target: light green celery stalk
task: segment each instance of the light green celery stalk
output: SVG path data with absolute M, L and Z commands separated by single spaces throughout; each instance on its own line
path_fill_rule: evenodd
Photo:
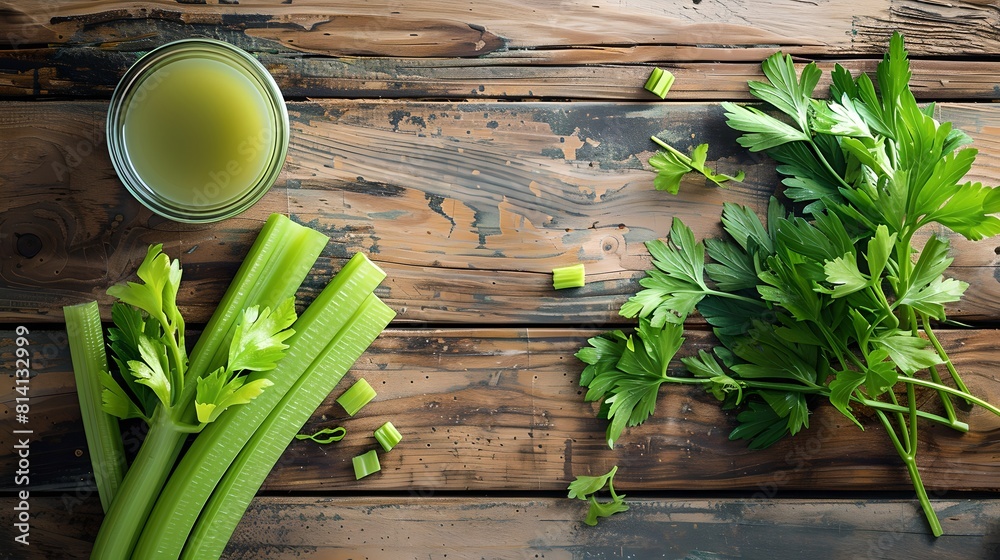
M 91 302 L 63 307 L 74 374 L 89 454 L 103 510 L 107 511 L 122 481 L 127 467 L 120 430 L 117 418 L 102 410 L 102 386 L 99 374 L 109 371 L 102 325 L 97 301 Z
M 124 559 L 129 557 L 159 494 L 178 458 L 189 434 L 200 430 L 204 426 L 197 422 L 194 402 L 199 378 L 206 376 L 225 363 L 237 321 L 245 309 L 255 306 L 273 309 L 295 293 L 329 240 L 326 236 L 314 230 L 294 223 L 286 216 L 274 213 L 266 222 L 202 335 L 195 346 L 183 377 L 171 392 L 170 406 L 158 405 L 152 416 L 149 431 L 136 459 L 130 467 L 97 535 L 92 556 L 103 560 Z M 176 314 L 183 333 L 183 320 Z
M 385 273 L 361 253 L 356 253 L 293 324 L 295 334 L 288 341 L 288 351 L 273 371 L 252 374 L 251 378 L 266 377 L 274 384 L 251 402 L 223 415 L 203 430 L 181 460 L 158 499 L 133 553 L 134 557 L 150 560 L 158 558 L 177 558 L 198 516 L 220 479 L 245 444 L 299 377 L 312 371 L 319 365 L 319 359 L 356 311 L 384 278 Z
M 222 554 L 233 532 L 262 483 L 289 443 L 353 364 L 389 323 L 396 314 L 372 293 L 324 353 L 320 366 L 299 378 L 246 445 L 229 468 L 203 511 L 185 547 L 182 558 L 194 560 L 217 558 Z

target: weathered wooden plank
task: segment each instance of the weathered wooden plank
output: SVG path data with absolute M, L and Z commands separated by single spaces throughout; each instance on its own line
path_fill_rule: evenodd
M 738 100 L 750 98 L 747 81 L 762 79 L 759 62 L 689 62 L 666 59 L 573 65 L 534 64 L 494 57 L 476 59 L 426 58 L 334 57 L 294 53 L 257 51 L 256 56 L 269 69 L 287 99 L 323 98 L 546 99 L 643 100 L 654 98 L 641 88 L 654 65 L 669 69 L 677 78 L 668 98 L 672 101 Z M 37 98 L 60 97 L 109 98 L 119 79 L 144 51 L 125 52 L 87 45 L 0 51 L 0 95 Z M 993 61 L 913 59 L 911 88 L 920 100 L 996 100 L 1000 63 Z M 871 59 L 816 60 L 825 74 L 816 92 L 826 92 L 829 73 L 837 63 L 854 73 L 875 71 L 876 61 Z
M 611 451 L 605 441 L 606 422 L 595 419 L 596 405 L 584 402 L 578 382 L 581 364 L 572 356 L 595 330 L 504 329 L 389 330 L 380 337 L 349 374 L 348 380 L 365 377 L 380 395 L 357 416 L 349 419 L 334 401 L 347 382 L 320 406 L 303 431 L 343 424 L 349 437 L 329 447 L 306 441 L 293 441 L 264 485 L 269 491 L 337 491 L 360 493 L 374 490 L 399 492 L 560 490 L 577 475 L 607 472 L 615 463 L 621 466 L 615 485 L 626 492 L 664 490 L 732 490 L 771 497 L 788 492 L 824 489 L 909 491 L 911 483 L 880 426 L 873 420 L 863 433 L 829 406 L 817 408 L 809 421 L 812 428 L 765 451 L 748 450 L 743 442 L 727 440 L 736 420 L 700 389 L 663 386 L 654 418 L 626 433 Z M 64 335 L 59 331 L 38 331 L 31 336 L 36 376 L 31 382 L 32 484 L 36 489 L 78 492 L 93 487 Z M 936 492 L 1000 489 L 1000 419 L 978 409 L 966 415 L 972 431 L 964 435 L 930 425 L 921 429 L 919 464 L 928 488 Z M 948 350 L 972 391 L 992 403 L 1000 403 L 995 330 L 968 330 L 941 333 Z M 355 482 L 350 458 L 375 446 L 370 432 L 389 419 L 403 434 L 404 442 L 383 457 L 381 475 Z M 13 472 L 14 386 L 11 382 L 0 396 L 7 413 L 0 416 L 0 472 Z M 124 430 L 127 450 L 136 450 L 143 433 L 131 424 Z M 691 331 L 684 352 L 691 353 L 709 342 L 704 333 Z M 10 332 L 3 333 L 2 359 L 13 362 Z M 13 479 L 0 480 L 0 490 L 11 490 Z
M 672 497 L 626 497 L 631 509 L 590 528 L 582 523 L 586 506 L 580 501 L 548 497 L 450 497 L 406 495 L 395 497 L 363 496 L 337 497 L 257 497 L 235 531 L 223 559 L 272 560 L 303 557 L 331 559 L 363 558 L 381 560 L 465 558 L 574 560 L 584 558 L 684 558 L 796 560 L 803 558 L 933 558 L 943 560 L 993 560 L 1000 552 L 996 523 L 1000 516 L 1000 500 L 957 497 L 934 500 L 947 534 L 937 539 L 930 537 L 918 512 L 910 501 L 888 498 L 759 499 Z M 31 498 L 30 546 L 15 549 L 18 558 L 87 558 L 102 517 L 98 500 L 92 498 L 41 496 Z M 15 500 L 0 497 L 0 522 L 9 529 Z
M 737 0 L 730 2 L 691 2 L 678 5 L 649 0 L 608 1 L 548 0 L 526 4 L 517 0 L 472 1 L 459 4 L 442 0 L 415 2 L 393 0 L 359 3 L 343 0 L 298 1 L 286 3 L 245 0 L 237 4 L 158 1 L 128 4 L 76 1 L 53 4 L 40 0 L 30 0 L 5 7 L 0 23 L 0 38 L 9 48 L 94 44 L 110 50 L 142 50 L 163 41 L 200 34 L 218 36 L 255 50 L 298 52 L 331 56 L 475 57 L 490 56 L 548 64 L 614 63 L 659 60 L 759 60 L 776 46 L 801 55 L 881 54 L 892 31 L 903 31 L 917 55 L 980 56 L 998 54 L 998 15 L 991 5 L 980 0 L 948 2 L 905 0 L 798 2 L 791 0 Z
M 159 242 L 185 266 L 182 308 L 191 323 L 205 322 L 267 214 L 282 211 L 329 234 L 333 241 L 302 292 L 313 295 L 351 253 L 363 250 L 390 273 L 380 295 L 399 311 L 399 321 L 589 325 L 617 321 L 617 308 L 637 287 L 636 281 L 650 264 L 643 242 L 666 234 L 675 215 L 691 225 L 699 237 L 720 234 L 718 218 L 722 202 L 738 202 L 761 210 L 778 182 L 771 161 L 740 149 L 716 104 L 626 103 L 442 103 L 364 102 L 344 100 L 290 104 L 292 140 L 286 167 L 275 188 L 255 208 L 237 218 L 213 225 L 179 225 L 150 214 L 128 195 L 115 176 L 104 146 L 104 102 L 4 103 L 0 109 L 0 183 L 0 280 L 0 320 L 61 322 L 61 305 L 97 298 L 108 303 L 105 288 L 130 276 L 150 243 Z M 660 134 L 683 150 L 699 142 L 711 143 L 711 164 L 724 172 L 746 169 L 746 182 L 721 191 L 691 177 L 676 198 L 654 190 L 646 159 L 653 153 L 649 135 Z M 972 284 L 963 303 L 951 307 L 952 317 L 967 321 L 996 320 L 1000 302 L 995 243 L 954 240 L 954 275 Z M 993 185 L 1000 174 L 1000 109 L 992 105 L 944 104 L 939 115 L 972 135 L 981 154 L 969 178 Z M 587 263 L 589 285 L 570 294 L 551 290 L 550 269 L 575 262 Z

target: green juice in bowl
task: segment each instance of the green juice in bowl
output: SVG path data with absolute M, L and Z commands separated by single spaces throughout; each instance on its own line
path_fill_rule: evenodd
M 252 56 L 224 42 L 204 39 L 191 39 L 171 43 L 148 53 L 133 66 L 116 89 L 108 116 L 108 143 L 115 168 L 127 189 L 142 203 L 160 215 L 182 222 L 209 222 L 229 218 L 247 209 L 266 193 L 277 177 L 287 152 L 288 120 L 281 94 L 270 75 Z

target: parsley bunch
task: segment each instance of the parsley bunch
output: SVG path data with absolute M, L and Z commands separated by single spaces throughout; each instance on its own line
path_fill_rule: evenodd
M 933 118 L 934 106 L 919 107 L 909 87 L 910 71 L 902 36 L 896 33 L 873 81 L 865 73 L 855 77 L 838 65 L 833 72 L 829 100 L 812 98 L 822 72 L 812 62 L 796 73 L 791 57 L 777 53 L 762 63 L 767 82 L 749 82 L 751 93 L 767 104 L 766 110 L 724 102 L 728 126 L 743 133 L 737 142 L 752 152 L 763 151 L 778 162 L 785 195 L 799 210 L 795 213 L 772 198 L 763 221 L 749 208 L 727 203 L 720 217 L 727 237 L 696 242 L 690 229 L 675 218 L 668 239 L 647 242 L 654 266 L 640 282 L 643 289 L 621 306 L 621 315 L 639 318 L 639 326 L 631 336 L 617 330 L 594 338 L 577 355 L 586 365 L 580 383 L 588 388 L 586 399 L 602 401 L 601 416 L 609 419 L 608 440 L 611 446 L 626 426 L 637 425 L 653 413 L 658 386 L 666 382 L 701 384 L 728 409 L 740 409 L 730 439 L 746 439 L 752 448 L 764 448 L 809 426 L 810 407 L 827 400 L 861 429 L 856 410 L 866 407 L 879 420 L 906 467 L 934 536 L 943 532 L 916 468 L 918 417 L 967 432 L 955 409 L 954 399 L 981 406 L 1000 416 L 1000 410 L 970 393 L 935 334 L 934 324 L 946 321 L 946 305 L 958 302 L 969 285 L 943 275 L 952 261 L 947 238 L 933 233 L 921 249 L 912 243 L 918 230 L 935 223 L 974 241 L 1000 233 L 1000 190 L 963 180 L 976 158 L 969 136 Z M 667 365 L 681 345 L 684 320 L 696 310 L 707 320 L 720 344 L 681 361 L 691 376 L 668 376 Z M 918 409 L 915 391 L 919 386 L 938 393 L 942 413 Z

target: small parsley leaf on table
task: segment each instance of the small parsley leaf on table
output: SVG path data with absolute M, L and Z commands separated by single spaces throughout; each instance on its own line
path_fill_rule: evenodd
M 619 467 L 615 466 L 608 473 L 598 476 L 589 476 L 585 475 L 577 476 L 575 480 L 570 483 L 568 489 L 568 498 L 589 501 L 590 505 L 587 516 L 583 522 L 592 527 L 598 523 L 599 518 L 607 517 L 617 513 L 627 511 L 630 507 L 624 502 L 625 494 L 616 494 L 613 484 L 613 479 Z M 612 498 L 612 502 L 598 502 L 595 495 L 607 485 Z

